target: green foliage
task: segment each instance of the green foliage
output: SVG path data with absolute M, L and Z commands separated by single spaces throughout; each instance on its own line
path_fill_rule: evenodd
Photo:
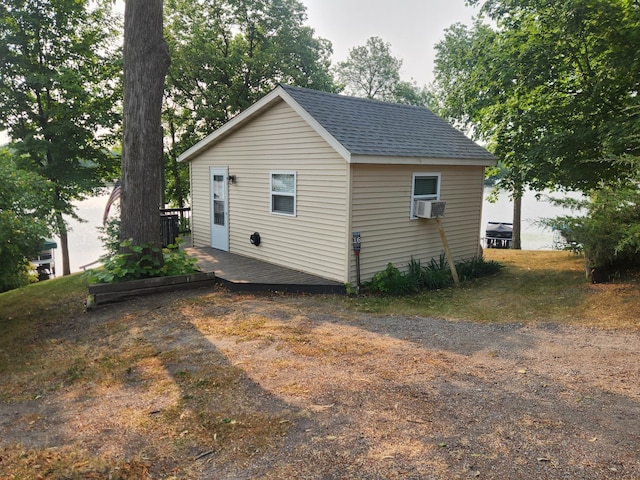
M 121 245 L 120 238 L 120 218 L 115 216 L 107 219 L 106 225 L 97 228 L 101 234 L 100 239 L 106 252 L 105 257 L 112 257 L 119 253 Z
M 355 47 L 349 51 L 349 58 L 345 61 L 339 62 L 335 70 L 342 87 L 350 95 L 402 104 L 427 107 L 433 110 L 438 110 L 437 99 L 430 89 L 425 86 L 421 87 L 414 81 L 400 81 L 400 71 L 402 64 L 402 60 L 394 57 L 391 53 L 391 45 L 378 37 L 372 37 L 367 40 L 366 45 Z
M 0 5 L 0 129 L 6 129 L 20 158 L 21 168 L 37 173 L 48 180 L 51 194 L 42 198 L 42 205 L 52 213 L 51 225 L 61 237 L 66 236 L 66 225 L 62 215 L 75 216 L 73 202 L 97 192 L 107 177 L 113 178 L 119 160 L 108 153 L 113 126 L 119 121 L 117 101 L 121 63 L 115 54 L 117 34 L 109 0 L 44 1 L 4 0 Z
M 501 271 L 504 267 L 501 263 L 491 260 L 492 261 L 487 261 L 481 258 L 473 258 L 473 259 L 456 264 L 456 268 L 460 279 L 462 281 L 493 275 Z
M 448 263 L 445 255 L 441 254 L 438 259 L 432 258 L 426 266 L 422 266 L 420 261 L 411 258 L 405 273 L 401 271 L 391 263 L 387 265 L 386 269 L 375 274 L 371 281 L 364 285 L 369 292 L 393 296 L 416 293 L 422 290 L 437 290 L 453 285 L 453 281 Z M 496 273 L 502 269 L 502 265 L 494 261 L 488 262 L 481 258 L 473 258 L 456 265 L 460 279 L 464 281 L 490 275 Z
M 423 285 L 426 289 L 435 290 L 450 286 L 453 282 L 450 269 L 444 253 L 443 253 L 437 258 L 439 259 L 432 258 L 424 269 L 425 271 L 424 281 Z
M 566 239 L 571 241 L 568 245 L 571 250 L 581 249 L 584 253 L 587 269 L 598 269 L 613 274 L 626 269 L 640 266 L 640 187 L 622 185 L 617 187 L 607 186 L 593 192 L 588 200 L 556 200 L 557 203 L 575 210 L 581 209 L 586 215 L 580 216 L 565 216 L 543 220 L 543 224 L 561 233 Z
M 46 203 L 48 196 L 48 183 L 36 173 L 20 169 L 18 165 L 18 160 L 14 153 L 8 148 L 0 148 L 0 209 L 0 292 L 15 288 L 27 284 L 29 280 L 30 263 L 28 259 L 36 255 L 41 248 L 43 239 L 49 236 L 46 213 L 41 210 L 42 203 Z
M 391 263 L 388 263 L 386 269 L 375 274 L 371 281 L 364 286 L 374 293 L 379 293 L 391 295 L 399 295 L 411 291 L 407 276 Z
M 167 197 L 170 203 L 180 207 L 189 192 L 188 167 L 174 162 L 178 155 L 216 129 L 281 83 L 329 91 L 336 90 L 330 71 L 331 42 L 316 36 L 314 30 L 306 24 L 306 7 L 298 0 L 251 1 L 223 0 L 214 2 L 203 0 L 170 0 L 165 3 L 165 37 L 170 49 L 171 63 L 166 84 L 166 100 L 163 114 L 166 134 L 171 140 L 167 157 Z
M 346 87 L 347 94 L 388 101 L 392 98 L 400 79 L 399 72 L 403 61 L 392 56 L 390 44 L 377 37 L 370 37 L 364 46 L 358 46 L 351 49 L 347 60 L 338 63 L 336 69 L 338 78 Z
M 426 107 L 437 113 L 439 106 L 436 98 L 433 92 L 426 86 L 419 87 L 416 82 L 399 81 L 396 85 L 390 100 L 395 103 Z
M 640 137 L 638 133 L 639 98 L 638 67 L 640 60 L 640 9 L 638 3 L 625 0 L 571 0 L 560 2 L 533 2 L 529 0 L 471 0 L 470 4 L 482 6 L 480 19 L 489 17 L 491 25 L 478 20 L 472 27 L 454 25 L 447 30 L 443 41 L 438 44 L 435 70 L 437 90 L 446 115 L 484 141 L 508 169 L 508 174 L 500 182 L 505 189 L 517 192 L 526 184 L 537 190 L 558 185 L 570 190 L 588 191 L 602 182 L 628 178 L 633 175 L 633 164 L 624 157 L 640 153 Z
M 161 250 L 151 244 L 140 246 L 133 245 L 128 239 L 120 244 L 121 253 L 109 256 L 102 257 L 103 268 L 90 270 L 85 273 L 92 283 L 110 283 L 140 279 L 189 274 L 199 271 L 196 265 L 197 259 L 189 257 L 184 251 L 179 249 L 177 245 L 172 245 L 161 251 L 164 262 L 160 262 L 156 259 Z

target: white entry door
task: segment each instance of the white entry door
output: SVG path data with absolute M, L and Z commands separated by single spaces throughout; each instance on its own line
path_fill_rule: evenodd
M 225 251 L 229 251 L 228 192 L 228 168 L 216 168 L 212 167 L 210 170 L 211 214 L 211 247 Z

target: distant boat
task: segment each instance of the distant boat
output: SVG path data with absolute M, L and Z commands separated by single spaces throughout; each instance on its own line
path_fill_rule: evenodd
M 511 247 L 513 232 L 513 223 L 495 222 L 488 222 L 485 232 L 485 244 L 487 248 L 500 248 L 507 249 Z

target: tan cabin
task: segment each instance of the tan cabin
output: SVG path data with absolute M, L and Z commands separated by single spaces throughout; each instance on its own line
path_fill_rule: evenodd
M 424 264 L 444 252 L 438 226 L 428 209 L 445 210 L 441 220 L 453 257 L 457 260 L 470 259 L 478 254 L 480 247 L 484 168 L 497 162 L 492 155 L 426 108 L 395 104 L 281 85 L 181 155 L 178 160 L 189 162 L 190 167 L 193 246 L 215 248 L 345 283 L 356 282 L 356 263 L 353 248 L 353 234 L 358 231 L 361 241 L 360 265 L 362 281 L 367 281 L 390 262 L 403 270 L 412 257 Z

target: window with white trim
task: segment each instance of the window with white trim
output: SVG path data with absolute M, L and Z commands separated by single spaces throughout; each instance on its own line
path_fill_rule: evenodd
M 296 172 L 271 172 L 270 177 L 270 213 L 294 216 L 296 215 Z
M 411 218 L 417 218 L 414 213 L 417 200 L 439 200 L 440 196 L 440 173 L 415 173 L 414 172 L 412 182 L 411 212 L 410 214 Z

